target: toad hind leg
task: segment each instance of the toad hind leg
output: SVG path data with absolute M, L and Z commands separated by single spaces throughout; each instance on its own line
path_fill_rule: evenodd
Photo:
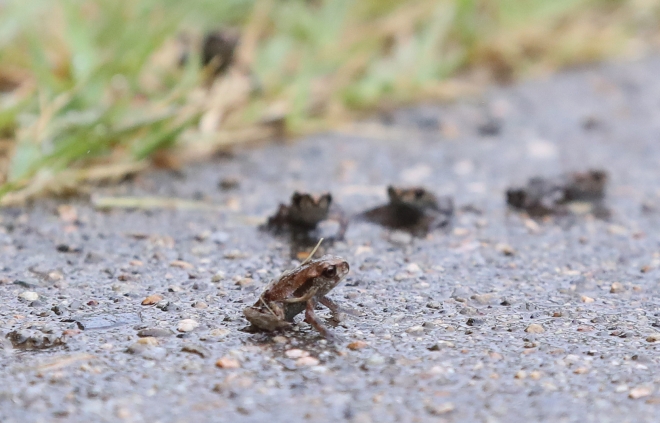
M 262 330 L 271 331 L 281 328 L 289 327 L 290 323 L 284 320 L 284 314 L 281 308 L 275 304 L 271 304 L 271 307 L 265 310 L 252 306 L 244 309 L 244 314 L 248 321 L 255 327 Z

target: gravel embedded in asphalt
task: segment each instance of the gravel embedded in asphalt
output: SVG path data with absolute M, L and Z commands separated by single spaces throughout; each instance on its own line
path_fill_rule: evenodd
M 296 143 L 238 150 L 234 155 L 172 173 L 156 171 L 117 186 L 99 189 L 98 195 L 174 197 L 223 205 L 224 210 L 95 210 L 85 201 L 43 201 L 29 208 L 0 210 L 0 292 L 3 335 L 0 353 L 0 421 L 118 421 L 141 422 L 234 421 L 323 421 L 636 422 L 657 420 L 660 397 L 658 350 L 660 343 L 659 275 L 660 215 L 660 58 L 649 58 L 639 62 L 586 68 L 489 92 L 480 98 L 443 106 L 424 105 L 392 113 L 385 122 L 376 117 L 336 133 L 313 136 Z M 331 345 L 300 318 L 292 330 L 274 334 L 248 333 L 242 309 L 253 302 L 271 279 L 293 266 L 288 239 L 257 229 L 294 190 L 326 192 L 351 216 L 385 203 L 388 184 L 424 186 L 436 194 L 453 196 L 457 211 L 450 226 L 420 237 L 352 220 L 344 240 L 328 247 L 330 253 L 347 258 L 352 272 L 329 296 L 361 313 L 331 327 L 340 340 Z M 534 220 L 505 207 L 505 189 L 524 184 L 531 175 L 549 176 L 601 167 L 609 172 L 606 204 L 612 215 L 605 221 L 588 214 Z

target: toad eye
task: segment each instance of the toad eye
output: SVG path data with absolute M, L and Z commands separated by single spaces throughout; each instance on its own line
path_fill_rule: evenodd
M 425 194 L 424 190 L 420 189 L 416 189 L 414 192 L 414 195 L 416 199 L 421 199 L 424 195 Z
M 337 269 L 336 266 L 332 265 L 323 270 L 323 275 L 326 277 L 330 278 L 335 277 L 337 273 Z

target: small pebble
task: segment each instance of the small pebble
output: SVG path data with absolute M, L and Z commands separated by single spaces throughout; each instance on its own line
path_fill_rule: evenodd
M 215 283 L 222 281 L 225 277 L 225 273 L 221 271 L 218 271 L 212 276 L 211 281 Z
M 426 349 L 430 351 L 439 351 L 445 348 L 452 348 L 456 346 L 452 342 L 446 341 L 439 341 Z
M 19 293 L 19 298 L 24 301 L 29 302 L 35 301 L 39 299 L 39 294 L 33 291 L 25 291 L 20 294 Z
M 182 347 L 182 351 L 185 352 L 192 353 L 198 355 L 203 358 L 204 358 L 210 355 L 210 354 L 209 350 L 199 345 L 196 345 L 192 344 L 190 345 L 186 345 Z
M 455 410 L 455 406 L 450 402 L 446 402 L 438 405 L 432 404 L 427 404 L 425 408 L 430 414 L 435 415 L 443 415 L 451 412 Z
M 646 397 L 652 394 L 653 390 L 652 387 L 646 386 L 640 386 L 634 388 L 630 390 L 629 394 L 629 398 L 634 399 L 643 398 L 641 397 Z
M 174 260 L 176 261 L 172 261 L 170 264 L 171 267 L 176 267 L 184 269 L 193 269 L 194 267 L 192 264 L 185 261 L 179 260 Z
M 164 299 L 156 303 L 156 308 L 160 309 L 164 311 L 167 311 L 170 304 L 171 303 L 167 300 Z
M 526 219 L 524 223 L 525 226 L 530 233 L 539 233 L 541 229 L 541 228 L 538 223 L 531 219 Z
M 470 297 L 470 298 L 478 303 L 478 304 L 483 305 L 491 304 L 497 300 L 496 294 L 494 293 L 489 293 L 487 294 L 475 294 Z
M 479 326 L 484 324 L 485 323 L 484 319 L 476 318 L 469 318 L 466 322 L 467 325 L 470 326 Z
M 614 391 L 618 393 L 622 393 L 628 391 L 629 389 L 628 385 L 624 384 L 617 386 Z
M 137 335 L 140 337 L 152 337 L 156 338 L 161 337 L 167 337 L 172 335 L 173 334 L 169 329 L 159 328 L 146 328 L 148 329 L 143 329 L 138 331 Z
M 235 285 L 237 285 L 243 287 L 251 285 L 254 281 L 252 278 L 242 278 L 236 282 Z
M 195 236 L 195 240 L 202 242 L 209 238 L 210 234 L 211 236 L 211 231 L 209 230 L 205 230 Z
M 393 276 L 394 281 L 400 281 L 408 279 L 412 277 L 409 273 L 404 272 L 400 272 L 396 274 Z
M 368 346 L 368 343 L 364 342 L 366 341 L 356 340 L 358 341 L 354 341 L 348 344 L 347 348 L 351 350 L 357 350 L 362 349 Z
M 199 327 L 199 323 L 196 321 L 192 319 L 185 319 L 180 321 L 176 329 L 180 332 L 190 332 L 194 330 L 195 328 Z
M 541 333 L 545 332 L 545 330 L 542 325 L 538 324 L 530 324 L 525 330 L 525 332 L 532 333 Z
M 648 336 L 646 339 L 647 342 L 651 343 L 660 341 L 660 333 L 656 333 Z
M 157 294 L 153 294 L 145 298 L 141 303 L 143 305 L 154 305 L 158 303 L 159 301 L 164 300 L 162 296 Z
M 162 360 L 166 356 L 167 352 L 166 348 L 158 347 L 158 341 L 154 338 L 142 338 L 127 348 L 126 352 L 133 354 L 142 356 L 144 358 L 155 360 Z
M 223 357 L 216 361 L 216 366 L 220 368 L 227 369 L 235 369 L 240 368 L 240 364 L 239 361 L 233 358 L 227 357 Z
M 210 336 L 219 338 L 227 336 L 230 332 L 228 329 L 221 328 L 218 328 L 211 330 L 209 333 Z
M 515 255 L 515 251 L 513 247 L 508 244 L 504 243 L 497 243 L 495 247 L 496 251 L 497 251 L 506 256 L 513 256 Z
M 470 298 L 472 294 L 472 290 L 470 288 L 464 287 L 456 287 L 451 294 L 450 297 L 451 298 L 459 302 L 467 302 L 469 298 Z
M 381 365 L 385 363 L 385 359 L 382 355 L 378 354 L 375 354 L 371 356 L 366 360 L 366 364 L 371 365 Z
M 426 307 L 433 309 L 443 309 L 443 307 L 442 303 L 435 301 L 431 301 L 426 304 Z
M 613 284 L 612 282 L 610 289 L 610 293 L 618 293 L 623 292 L 625 291 L 625 287 L 619 282 L 614 282 Z
M 230 251 L 229 251 L 224 254 L 224 258 L 229 259 L 234 259 L 243 258 L 247 256 L 239 250 L 232 250 Z
M 628 231 L 625 227 L 618 225 L 611 225 L 609 226 L 608 227 L 608 231 L 610 234 L 617 235 L 626 235 Z
M 585 303 L 593 303 L 595 300 L 592 298 L 585 295 L 582 295 L 581 297 L 581 301 Z
M 459 311 L 460 314 L 465 315 L 472 316 L 479 315 L 479 311 L 474 307 L 470 306 L 463 306 Z
M 126 351 L 127 352 L 133 354 L 140 354 L 148 348 L 148 346 L 144 344 L 138 343 L 136 342 L 128 347 Z
M 52 281 L 60 281 L 64 278 L 63 274 L 59 271 L 55 270 L 57 271 L 52 271 L 48 273 L 48 279 Z
M 590 325 L 579 325 L 577 329 L 578 332 L 591 332 L 595 330 L 595 327 Z
M 299 349 L 290 349 L 285 352 L 285 355 L 290 358 L 298 358 L 305 357 L 309 356 L 309 352 Z
M 59 252 L 68 253 L 77 253 L 82 251 L 80 247 L 67 245 L 68 244 L 60 244 L 56 246 L 56 250 Z
M 154 337 L 145 337 L 140 339 L 135 343 L 139 344 L 151 346 L 157 346 L 158 344 L 158 340 Z
M 306 357 L 302 357 L 296 360 L 296 366 L 300 367 L 315 366 L 319 364 L 319 360 L 314 357 L 308 356 Z
M 194 303 L 193 304 L 193 308 L 200 309 L 204 309 L 208 308 L 208 304 L 202 301 L 198 301 Z
M 406 266 L 405 270 L 409 273 L 413 274 L 417 274 L 422 273 L 422 269 L 420 267 L 417 263 L 411 263 Z

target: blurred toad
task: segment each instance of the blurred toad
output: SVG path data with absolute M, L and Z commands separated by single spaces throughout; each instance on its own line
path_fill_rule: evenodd
M 317 195 L 295 191 L 292 196 L 289 205 L 280 204 L 277 213 L 268 219 L 265 229 L 270 230 L 277 234 L 289 234 L 292 250 L 292 257 L 301 258 L 315 245 L 318 239 L 323 238 L 329 242 L 325 245 L 331 246 L 333 241 L 343 240 L 349 222 L 342 210 L 337 206 L 333 204 L 333 196 L 328 192 Z
M 423 235 L 435 229 L 447 226 L 450 222 L 453 215 L 454 207 L 452 198 L 447 196 L 439 197 L 422 187 L 402 187 L 388 186 L 387 191 L 389 203 L 364 212 L 361 216 L 367 220 L 392 229 L 406 230 L 416 235 Z
M 524 210 L 531 216 L 539 217 L 551 214 L 563 215 L 576 211 L 583 211 L 592 212 L 600 217 L 605 217 L 608 213 L 602 203 L 605 196 L 605 189 L 608 178 L 607 172 L 600 170 L 588 170 L 590 171 L 571 173 L 552 178 L 534 177 L 530 179 L 525 187 L 508 189 L 506 194 L 507 204 L 516 209 Z M 576 207 L 582 204 L 586 207 Z

